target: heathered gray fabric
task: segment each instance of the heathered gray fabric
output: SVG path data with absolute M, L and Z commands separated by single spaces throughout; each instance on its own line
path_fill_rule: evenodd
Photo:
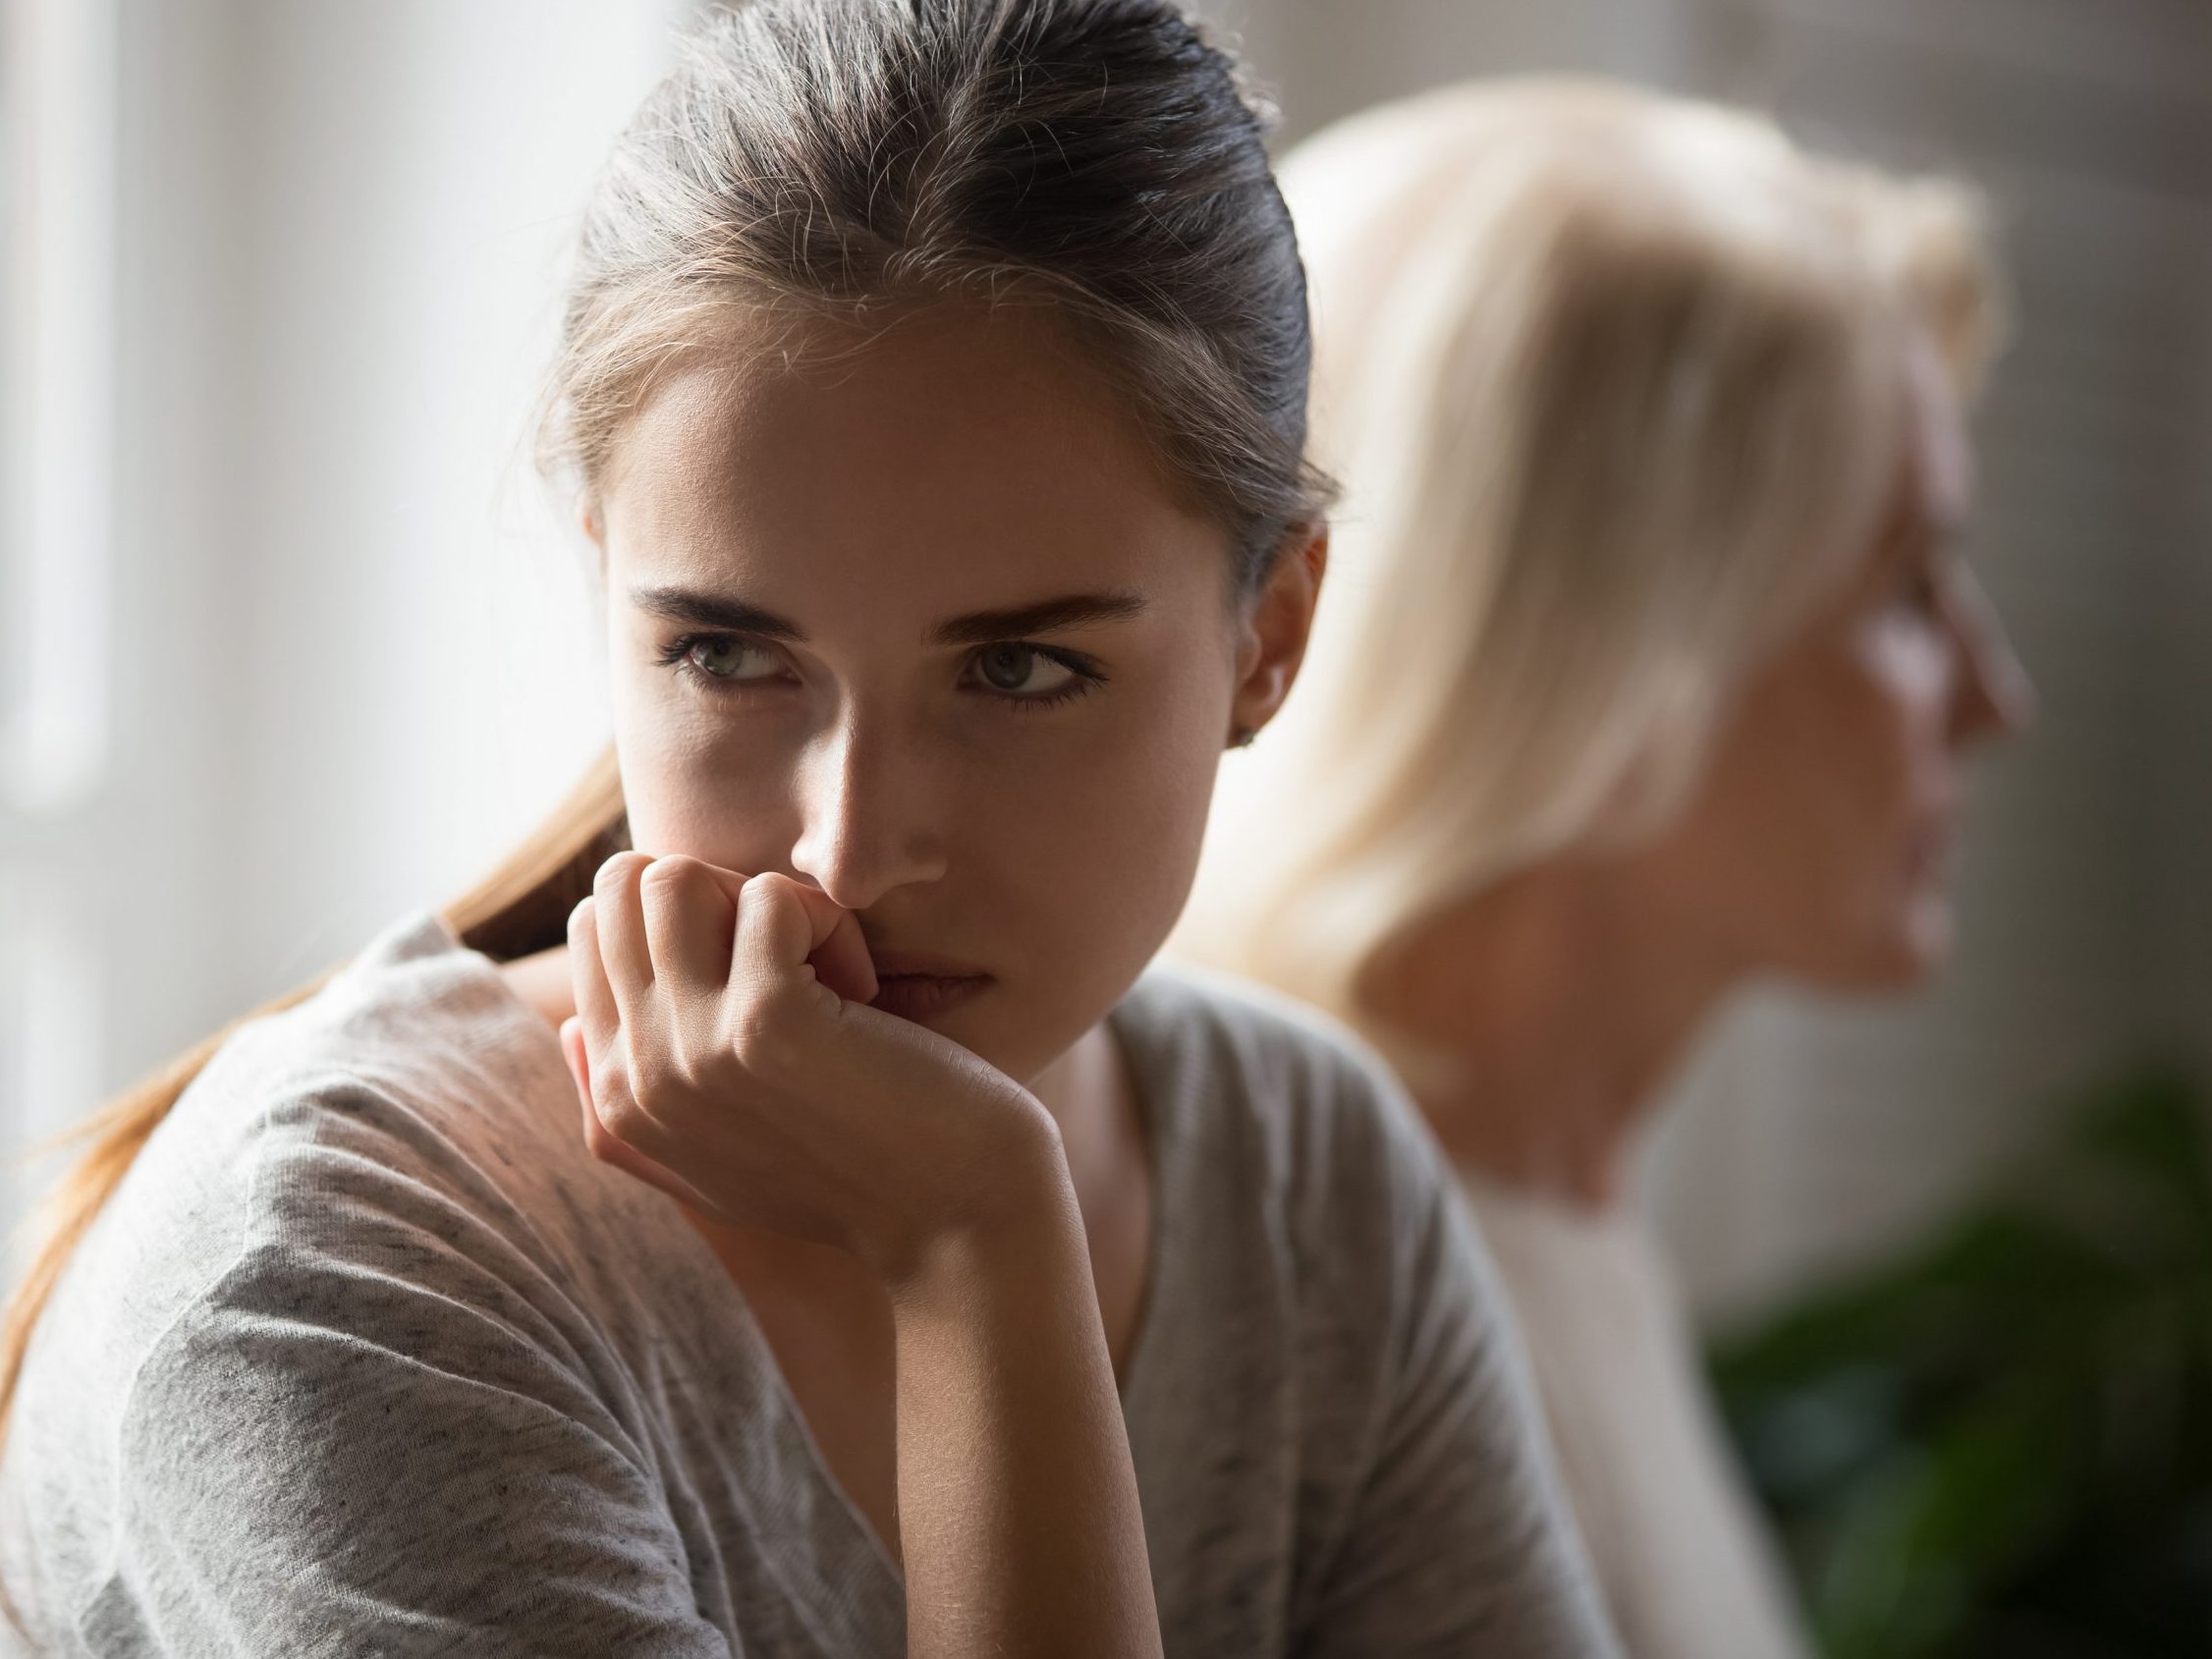
M 0 1482 L 10 1580 L 46 1651 L 74 1655 L 309 1655 L 876 1656 L 904 1651 L 899 1574 L 827 1475 L 734 1283 L 666 1198 L 587 1155 L 555 1033 L 429 912 L 397 921 L 313 1000 L 238 1032 L 157 1131 L 73 1260 L 30 1349 Z M 1148 974 L 1112 1016 L 1149 1114 L 1158 1179 L 1155 1269 L 1124 1398 L 1169 1654 L 1183 1657 L 1610 1654 L 1612 1646 L 1533 1429 L 1533 1400 L 1489 1266 L 1403 1103 L 1366 1061 L 1301 1015 L 1204 981 Z

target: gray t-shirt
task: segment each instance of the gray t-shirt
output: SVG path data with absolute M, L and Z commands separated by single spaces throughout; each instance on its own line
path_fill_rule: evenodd
M 241 1028 L 160 1125 L 72 1259 L 30 1346 L 0 1478 L 8 1580 L 44 1651 L 70 1655 L 622 1655 L 629 1659 L 900 1655 L 905 1645 L 900 1574 L 828 1473 L 736 1285 L 669 1199 L 587 1153 L 556 1033 L 434 914 L 398 920 L 313 999 Z M 1123 1396 L 1168 1654 L 1186 1657 L 1611 1654 L 1613 1646 L 1541 1442 L 1534 1397 L 1491 1269 L 1409 1109 L 1373 1064 L 1288 1004 L 1154 971 L 1110 1016 L 1144 1104 L 1157 1179 L 1153 1268 Z

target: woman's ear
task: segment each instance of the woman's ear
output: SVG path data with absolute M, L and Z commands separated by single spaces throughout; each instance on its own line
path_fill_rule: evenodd
M 1300 532 L 1280 556 L 1258 594 L 1248 601 L 1241 627 L 1237 684 L 1232 697 L 1230 744 L 1244 744 L 1276 714 L 1295 680 L 1306 648 L 1328 557 L 1329 531 L 1325 522 Z
M 603 511 L 597 498 L 588 491 L 579 494 L 576 508 L 579 526 L 589 544 L 595 575 L 603 587 L 607 573 L 606 527 Z

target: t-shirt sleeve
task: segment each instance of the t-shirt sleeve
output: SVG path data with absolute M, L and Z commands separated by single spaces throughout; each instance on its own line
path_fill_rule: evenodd
M 510 1233 L 470 1203 L 385 1166 L 370 1135 L 310 1135 L 261 1150 L 260 1192 L 238 1260 L 161 1335 L 136 1373 L 120 1429 L 114 1569 L 78 1622 L 89 1650 L 297 1658 L 321 1654 L 633 1655 L 645 1659 L 730 1659 L 732 1644 L 696 1603 L 685 1550 L 649 1460 L 542 1287 Z
M 1319 1563 L 1300 1651 L 1313 1659 L 1410 1659 L 1414 1656 L 1608 1659 L 1619 1652 L 1552 1462 L 1541 1413 L 1502 1285 L 1431 1144 L 1396 1088 L 1377 1083 L 1371 1091 L 1375 1109 L 1335 1149 L 1345 1159 L 1334 1179 L 1369 1188 L 1355 1209 L 1387 1219 L 1376 1233 L 1391 1267 L 1370 1290 L 1385 1324 L 1363 1460 L 1333 1545 Z

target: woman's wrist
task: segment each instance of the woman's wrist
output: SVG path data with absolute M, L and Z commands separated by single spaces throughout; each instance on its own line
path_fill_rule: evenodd
M 1003 1174 L 988 1207 L 923 1240 L 890 1288 L 896 1355 L 900 1539 L 909 1594 L 909 1651 L 919 1657 L 978 1653 L 1157 1655 L 1161 1647 L 1138 1497 L 1080 1213 L 1055 1131 L 1042 1157 Z
M 857 1250 L 883 1283 L 897 1312 L 901 1304 L 937 1301 L 997 1260 L 1022 1259 L 1070 1237 L 1082 1241 L 1082 1223 L 1058 1125 L 1032 1098 L 1025 1109 L 1009 1113 L 991 1145 L 970 1155 L 956 1182 L 934 1184 L 927 1202 L 913 1211 L 886 1217 Z

